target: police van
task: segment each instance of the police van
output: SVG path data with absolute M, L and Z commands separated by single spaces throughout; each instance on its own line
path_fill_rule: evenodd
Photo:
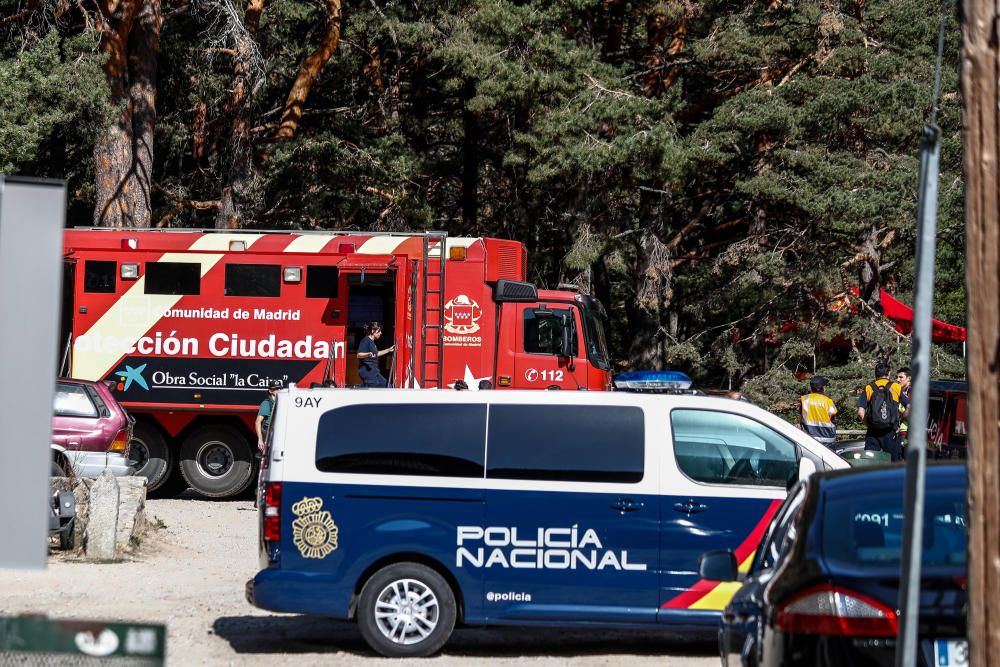
M 604 625 L 715 631 L 721 611 L 739 584 L 701 580 L 696 572 L 699 554 L 729 547 L 745 569 L 762 534 L 791 484 L 813 471 L 848 467 L 844 461 L 792 425 L 749 403 L 707 396 L 569 392 L 292 389 L 279 393 L 260 476 L 260 570 L 247 585 L 247 600 L 263 609 L 355 619 L 371 648 L 386 656 L 426 656 L 442 648 L 456 625 Z

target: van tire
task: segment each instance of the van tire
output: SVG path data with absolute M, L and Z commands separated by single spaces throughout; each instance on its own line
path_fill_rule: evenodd
M 130 456 L 140 455 L 140 466 L 135 470 L 135 475 L 147 477 L 147 493 L 152 493 L 162 487 L 167 480 L 174 466 L 174 456 L 163 435 L 157 427 L 149 423 L 139 422 L 134 425 L 132 440 L 130 444 Z
M 253 480 L 254 462 L 254 452 L 249 441 L 240 431 L 228 426 L 209 426 L 196 430 L 182 444 L 180 452 L 180 468 L 184 479 L 194 490 L 207 497 L 218 498 L 235 496 L 247 488 Z
M 385 657 L 426 657 L 438 652 L 450 638 L 456 622 L 457 608 L 453 591 L 443 577 L 431 568 L 418 563 L 406 562 L 389 565 L 378 571 L 365 583 L 360 595 L 356 612 L 356 618 L 361 634 L 372 649 Z M 412 618 L 423 619 L 408 623 L 404 621 L 400 628 L 405 640 L 414 639 L 413 643 L 401 643 L 389 638 L 386 633 L 391 631 L 392 617 L 376 618 L 376 605 L 381 601 L 383 610 L 400 609 L 393 602 L 401 599 L 404 589 L 410 604 L 423 599 L 424 603 L 414 608 Z M 409 633 L 417 632 L 418 624 L 425 629 L 430 629 L 429 635 L 421 639 Z M 432 599 L 427 600 L 428 593 Z

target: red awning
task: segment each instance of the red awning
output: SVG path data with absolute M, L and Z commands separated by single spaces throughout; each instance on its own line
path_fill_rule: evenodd
M 909 335 L 912 330 L 913 311 L 911 307 L 907 306 L 890 295 L 882 289 L 880 295 L 881 304 L 884 316 L 893 322 L 896 330 L 902 334 Z M 932 319 L 931 326 L 933 343 L 961 342 L 966 340 L 966 328 Z M 860 293 L 857 287 L 852 287 L 850 291 L 856 296 Z

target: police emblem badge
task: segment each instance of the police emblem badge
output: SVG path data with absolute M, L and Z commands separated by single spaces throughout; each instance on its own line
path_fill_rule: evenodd
M 329 511 L 322 511 L 323 500 L 317 496 L 312 498 L 304 498 L 292 505 L 292 511 L 296 516 L 292 523 L 293 535 L 293 543 L 304 558 L 311 558 L 322 559 L 338 548 L 338 528 L 332 518 Z

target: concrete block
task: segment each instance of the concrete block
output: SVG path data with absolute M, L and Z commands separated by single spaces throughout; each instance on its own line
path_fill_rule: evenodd
M 85 532 L 86 538 L 85 546 L 87 559 L 95 560 L 114 560 L 116 556 L 116 541 L 119 512 L 120 492 L 118 480 L 107 469 L 96 481 L 91 489 L 88 519 Z
M 119 554 L 130 548 L 132 537 L 142 531 L 145 523 L 146 478 L 141 476 L 118 477 L 120 492 L 116 546 Z

